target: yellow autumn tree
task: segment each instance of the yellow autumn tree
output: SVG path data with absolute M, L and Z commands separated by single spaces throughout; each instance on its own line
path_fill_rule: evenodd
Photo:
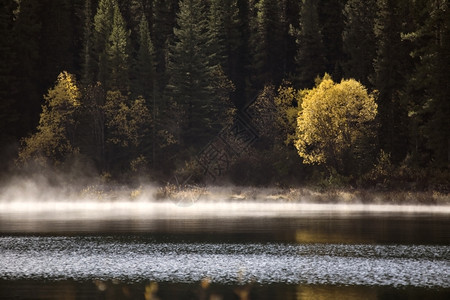
M 296 139 L 295 145 L 299 154 L 307 164 L 323 164 L 334 169 L 339 172 L 349 172 L 349 165 L 360 165 L 364 159 L 364 151 L 374 142 L 374 122 L 377 111 L 374 95 L 368 93 L 365 87 L 355 79 L 343 80 L 339 83 L 335 83 L 327 73 L 321 81 L 304 95 L 300 111 L 298 112 Z
M 81 94 L 77 86 L 76 80 L 74 75 L 64 71 L 58 75 L 54 88 L 53 86 L 44 97 L 45 102 L 42 108 L 42 112 L 40 115 L 39 125 L 37 127 L 37 132 L 23 140 L 19 154 L 19 162 L 26 162 L 32 159 L 42 163 L 49 161 L 55 163 L 63 161 L 69 155 L 78 151 L 73 145 L 73 141 L 75 133 L 76 122 L 74 117 L 77 109 L 80 105 L 80 100 Z
M 286 141 L 284 141 L 286 145 L 291 145 L 295 139 L 295 135 L 297 124 L 297 118 L 299 110 L 301 106 L 303 96 L 307 92 L 304 90 L 298 90 L 294 88 L 290 82 L 285 81 L 278 89 L 278 92 L 274 100 L 275 105 L 277 108 L 277 125 L 281 132 Z

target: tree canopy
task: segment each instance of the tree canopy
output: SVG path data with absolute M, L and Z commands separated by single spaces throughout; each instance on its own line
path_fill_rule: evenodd
M 194 159 L 225 127 L 241 134 L 244 127 L 260 138 L 247 149 L 246 163 L 265 170 L 275 178 L 292 176 L 309 177 L 322 167 L 311 167 L 308 163 L 322 163 L 344 174 L 361 173 L 375 164 L 377 156 L 387 158 L 397 168 L 421 168 L 432 174 L 447 174 L 450 168 L 449 81 L 449 1 L 401 0 L 146 0 L 23 0 L 19 1 L 5 0 L 0 9 L 0 125 L 0 166 L 10 165 L 13 160 L 25 161 L 38 156 L 54 164 L 72 156 L 93 163 L 99 172 L 115 172 L 117 177 L 143 163 L 153 177 L 168 176 Z M 296 115 L 314 94 L 325 94 L 324 99 L 316 95 L 318 106 L 326 99 L 342 99 L 341 85 L 355 92 L 364 88 L 377 107 L 376 119 L 370 121 L 370 131 L 346 131 L 341 114 L 355 109 L 350 102 L 341 105 L 342 109 L 322 120 L 328 143 L 318 133 L 306 135 L 302 141 L 296 133 Z M 79 92 L 77 105 L 66 100 L 66 111 L 56 104 L 69 97 L 63 82 L 73 81 Z M 330 84 L 328 76 L 314 83 L 327 72 L 339 83 Z M 295 136 L 302 153 L 301 160 L 292 142 Z M 294 164 L 304 171 L 304 176 L 294 170 Z M 266 119 L 270 124 L 262 126 Z
M 377 107 L 374 96 L 369 94 L 364 86 L 352 79 L 348 80 L 343 80 L 339 83 L 334 83 L 329 75 L 325 75 L 320 82 L 303 97 L 301 107 L 297 121 L 297 136 L 295 144 L 299 154 L 307 164 L 324 164 L 342 172 L 350 159 L 357 159 L 355 152 L 365 136 L 371 136 L 372 125 L 377 113 Z

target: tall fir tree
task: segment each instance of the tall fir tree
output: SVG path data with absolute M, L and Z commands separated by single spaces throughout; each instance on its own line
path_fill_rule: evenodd
M 197 151 L 207 143 L 221 128 L 223 114 L 226 113 L 226 94 L 231 90 L 231 85 L 221 69 L 212 59 L 209 45 L 214 43 L 208 24 L 207 10 L 202 0 L 182 0 L 180 4 L 180 9 L 177 19 L 177 28 L 174 29 L 175 41 L 170 50 L 168 71 L 170 75 L 169 83 L 167 89 L 172 101 L 176 104 L 180 131 L 181 143 L 186 147 Z
M 39 120 L 39 114 L 41 110 L 41 96 L 44 92 L 39 85 L 39 60 L 40 56 L 39 49 L 39 41 L 41 33 L 42 22 L 40 16 L 41 4 L 39 1 L 27 0 L 21 0 L 19 6 L 14 27 L 14 41 L 17 51 L 17 64 L 14 71 L 19 86 L 20 86 L 15 97 L 17 99 L 15 104 L 20 114 L 21 121 L 17 128 L 19 136 L 24 136 L 30 133 L 36 126 Z
M 0 133 L 0 153 L 4 154 L 3 152 L 7 146 L 11 145 L 15 140 L 17 136 L 15 130 L 18 120 L 18 112 L 14 105 L 16 101 L 14 97 L 17 90 L 16 79 L 14 72 L 17 57 L 15 57 L 16 51 L 14 41 L 14 32 L 13 32 L 15 17 L 15 12 L 18 6 L 15 0 L 7 0 L 0 8 L 0 36 L 2 37 L 0 41 L 0 123 L 1 132 Z M 2 163 L 5 155 L 0 155 L 0 167 L 6 168 Z
M 407 111 L 405 103 L 401 101 L 399 93 L 405 82 L 405 75 L 409 71 L 405 68 L 408 64 L 407 58 L 409 57 L 401 38 L 402 26 L 402 16 L 399 2 L 391 0 L 377 0 L 377 7 L 378 9 L 375 24 L 375 32 L 377 40 L 377 55 L 374 61 L 375 77 L 373 82 L 375 87 L 379 92 L 378 99 L 378 121 L 380 125 L 378 135 L 381 149 L 390 154 L 393 162 L 399 162 L 406 156 L 408 142 L 407 137 Z
M 83 12 L 83 19 L 84 23 L 83 30 L 83 44 L 80 57 L 81 63 L 81 83 L 84 87 L 94 82 L 95 64 L 95 56 L 93 46 L 93 35 L 92 4 L 92 0 L 85 0 L 85 4 Z
M 325 66 L 325 71 L 331 75 L 335 81 L 339 81 L 342 77 L 342 65 L 343 49 L 342 34 L 344 27 L 344 23 L 342 11 L 343 11 L 344 5 L 347 0 L 324 0 L 319 1 L 318 12 L 321 33 L 324 46 Z
M 236 3 L 238 10 L 238 25 L 239 43 L 234 60 L 235 71 L 230 73 L 230 77 L 235 85 L 236 89 L 234 95 L 234 104 L 239 108 L 244 107 L 247 102 L 247 94 L 246 96 L 249 72 L 250 58 L 250 49 L 249 45 L 250 35 L 250 17 L 249 0 L 237 0 Z
M 255 22 L 256 30 L 253 42 L 254 44 L 254 60 L 253 65 L 255 78 L 254 79 L 255 88 L 261 88 L 267 83 L 271 83 L 278 84 L 282 78 L 282 46 L 282 29 L 283 29 L 281 17 L 282 13 L 279 0 L 261 0 L 256 5 L 256 9 L 257 13 Z
M 41 30 L 41 34 L 39 46 L 40 50 L 39 69 L 39 74 L 40 84 L 43 90 L 49 87 L 61 71 L 65 70 L 70 72 L 74 72 L 75 62 L 75 57 L 79 54 L 74 51 L 79 49 L 74 46 L 74 26 L 71 9 L 73 1 L 65 0 L 42 0 L 41 18 L 42 22 Z
M 153 95 L 154 84 L 156 72 L 155 67 L 154 49 L 149 30 L 149 25 L 145 16 L 146 15 L 142 15 L 139 27 L 139 40 L 135 68 L 135 76 L 133 86 L 134 94 L 143 96 L 146 99 L 150 99 Z
M 321 32 L 320 31 L 318 13 L 318 0 L 303 0 L 300 12 L 300 30 L 296 33 L 297 39 L 297 43 L 298 49 L 296 57 L 296 61 L 298 70 L 297 81 L 301 89 L 302 88 L 310 88 L 314 85 L 314 81 L 317 76 L 322 76 L 325 70 L 325 62 L 324 49 Z
M 371 82 L 370 78 L 373 78 L 374 74 L 373 62 L 376 55 L 376 40 L 374 30 L 374 26 L 376 11 L 372 8 L 376 7 L 376 0 L 360 1 L 362 0 L 349 0 L 344 7 L 344 17 L 345 27 L 343 33 L 343 47 L 346 58 L 345 62 L 343 63 L 344 75 L 347 78 L 353 78 L 359 81 L 367 87 L 371 87 Z
M 206 8 L 201 0 L 184 0 L 180 2 L 180 10 L 177 16 L 177 28 L 174 29 L 175 41 L 170 50 L 170 60 L 168 68 L 170 79 L 168 88 L 173 100 L 177 102 L 179 113 L 183 113 L 182 119 L 181 130 L 183 141 L 186 146 L 193 146 L 196 142 L 205 143 L 208 138 L 208 132 L 209 122 L 207 114 L 211 94 L 210 79 L 211 70 L 208 49 L 210 39 L 206 14 Z
M 122 16 L 118 4 L 114 8 L 113 23 L 112 30 L 105 48 L 106 58 L 106 66 L 107 74 L 105 74 L 105 84 L 107 89 L 112 90 L 118 90 L 125 94 L 129 92 L 130 85 L 129 78 L 129 58 L 130 60 L 129 37 L 130 33 L 126 28 L 125 22 Z
M 168 81 L 168 77 L 166 73 L 168 58 L 169 46 L 173 41 L 174 33 L 173 29 L 176 25 L 176 19 L 178 8 L 178 0 L 153 0 L 153 18 L 151 35 L 153 38 L 153 42 L 155 49 L 155 58 L 157 77 L 156 85 L 159 92 L 162 92 Z
M 98 81 L 104 84 L 108 75 L 106 47 L 108 43 L 112 32 L 114 15 L 114 9 L 118 4 L 117 0 L 100 0 L 98 6 L 94 19 L 93 45 L 95 54 L 95 73 L 94 78 Z
M 450 92 L 449 86 L 450 78 L 448 67 L 450 63 L 450 8 L 447 1 L 416 1 L 414 5 L 416 13 L 415 17 L 416 25 L 415 31 L 407 36 L 415 43 L 415 51 L 411 53 L 416 60 L 416 68 L 409 79 L 407 92 L 409 101 L 409 114 L 411 126 L 411 135 L 413 142 L 412 152 L 420 165 L 428 162 L 433 162 L 433 167 L 444 168 L 450 168 L 450 126 L 449 122 L 450 108 L 449 102 Z
M 211 0 L 209 11 L 209 28 L 211 37 L 214 42 L 211 46 L 210 52 L 214 56 L 212 62 L 219 64 L 223 67 L 227 74 L 231 73 L 234 66 L 233 58 L 239 45 L 238 36 L 239 38 L 238 27 L 238 9 L 236 0 Z
M 282 72 L 285 78 L 291 78 L 296 71 L 295 64 L 295 57 L 297 53 L 297 49 L 296 38 L 293 32 L 298 30 L 299 22 L 299 12 L 300 6 L 298 0 L 282 0 L 281 3 L 282 37 L 282 44 L 280 45 L 282 48 L 281 64 L 282 68 Z

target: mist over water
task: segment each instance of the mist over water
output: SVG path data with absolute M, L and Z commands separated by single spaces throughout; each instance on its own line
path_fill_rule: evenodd
M 99 181 L 89 182 L 57 177 L 32 176 L 25 178 L 12 178 L 0 187 L 0 287 L 15 286 L 29 290 L 29 294 L 10 291 L 6 295 L 21 295 L 25 298 L 35 295 L 35 290 L 55 292 L 66 284 L 71 288 L 90 289 L 94 295 L 112 286 L 141 289 L 136 292 L 141 296 L 149 281 L 168 285 L 167 290 L 175 289 L 177 298 L 188 290 L 198 289 L 204 281 L 223 286 L 221 293 L 233 293 L 234 287 L 243 288 L 251 287 L 253 292 L 260 295 L 277 285 L 277 298 L 296 299 L 295 293 L 320 290 L 327 295 L 324 299 L 334 299 L 341 292 L 355 294 L 355 299 L 377 294 L 380 290 L 389 289 L 401 296 L 416 290 L 426 297 L 432 296 L 437 292 L 443 300 L 450 289 L 450 202 L 445 194 L 400 195 L 399 201 L 387 201 L 383 195 L 344 191 L 337 191 L 329 194 L 307 189 L 256 188 L 229 186 L 197 186 L 179 189 L 143 183 L 126 186 L 109 184 Z M 250 299 L 271 299 L 262 296 Z M 431 199 L 432 205 L 423 205 Z M 47 286 L 41 289 L 43 281 Z

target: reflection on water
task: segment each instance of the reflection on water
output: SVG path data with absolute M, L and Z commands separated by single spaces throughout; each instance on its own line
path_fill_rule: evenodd
M 145 236 L 122 237 L 102 236 L 90 237 L 0 237 L 0 278 L 8 280 L 31 279 L 65 280 L 72 279 L 77 281 L 114 279 L 127 282 L 145 281 L 189 283 L 202 282 L 206 287 L 211 282 L 223 284 L 272 284 L 276 283 L 318 285 L 385 286 L 399 287 L 404 286 L 434 288 L 450 288 L 450 246 L 400 245 L 356 245 L 328 244 L 234 243 L 162 243 Z
M 12 203 L 0 203 L 0 299 L 259 299 L 448 299 L 450 294 L 450 213 L 448 207 L 410 207 L 281 204 L 277 203 L 223 203 L 217 206 L 207 204 L 180 208 L 172 203 L 157 203 L 143 202 L 126 204 L 113 202 L 97 203 L 41 203 L 31 205 Z
M 390 287 L 377 287 L 310 285 L 293 285 L 283 284 L 261 285 L 251 285 L 247 286 L 211 284 L 204 288 L 201 283 L 192 284 L 172 283 L 163 282 L 159 283 L 154 282 L 138 283 L 123 283 L 115 280 L 96 282 L 59 281 L 55 282 L 35 281 L 0 281 L 0 299 L 35 299 L 58 300 L 92 299 L 107 300 L 132 299 L 171 300 L 175 299 L 204 300 L 225 300 L 229 299 L 240 300 L 254 299 L 265 300 L 281 299 L 286 300 L 329 300 L 342 299 L 355 300 L 366 299 L 370 300 L 381 299 L 420 299 L 447 300 L 450 293 L 450 289 L 437 289 L 411 288 L 398 289 Z

